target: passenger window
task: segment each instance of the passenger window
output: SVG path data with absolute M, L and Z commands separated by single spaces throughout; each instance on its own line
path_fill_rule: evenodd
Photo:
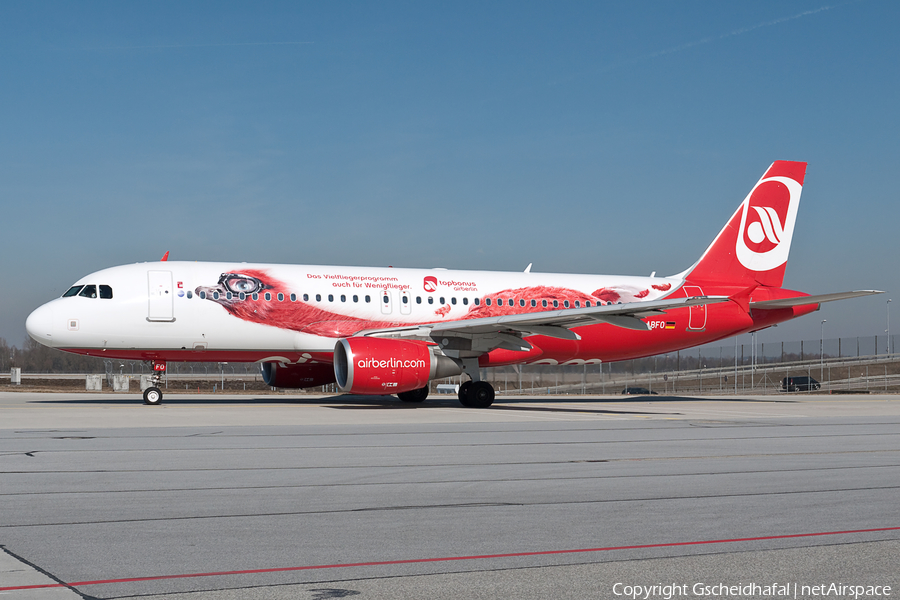
M 81 292 L 78 294 L 80 297 L 95 298 L 97 297 L 96 289 L 96 285 L 90 284 L 92 285 L 85 285 Z
M 468 305 L 468 299 L 469 298 L 465 297 L 462 299 L 463 305 Z
M 520 299 L 519 303 L 520 307 L 525 307 L 526 302 L 525 301 L 524 299 Z
M 297 300 L 297 296 L 295 293 L 291 293 L 289 297 L 291 302 L 295 302 Z M 308 301 L 308 295 L 304 293 L 303 297 L 304 301 Z
M 321 298 L 321 294 L 316 294 L 315 298 L 317 302 L 320 302 L 322 297 Z
M 219 292 L 218 291 L 214 291 L 213 294 L 213 299 L 215 300 L 219 300 L 220 296 Z
M 340 297 L 341 302 L 346 302 L 346 295 L 343 295 L 343 293 Z
M 585 307 L 591 307 L 591 301 L 586 301 L 585 303 Z
M 384 304 L 388 304 L 390 300 L 388 295 L 384 295 L 383 298 L 383 302 Z
M 246 298 L 246 296 L 244 292 L 240 292 L 238 295 L 239 300 L 245 300 Z
M 284 301 L 284 294 L 282 293 L 278 293 L 277 296 L 278 301 Z
M 559 304 L 558 300 L 553 300 L 553 306 L 554 308 L 558 308 Z
M 186 294 L 187 298 L 190 299 L 194 296 L 192 296 L 192 291 L 188 290 Z M 102 289 L 101 292 L 102 294 Z M 111 299 L 111 296 L 110 297 Z
M 257 292 L 253 292 L 251 297 L 254 301 L 258 301 L 259 299 L 259 295 Z
M 201 291 L 200 293 L 199 291 L 199 298 L 205 300 L 206 298 L 206 293 L 205 291 Z
M 230 292 L 226 292 L 226 298 L 227 300 L 231 300 L 232 298 L 232 292 L 228 291 Z
M 404 295 L 401 297 L 403 305 L 408 304 L 408 296 Z
M 102 299 L 112 299 L 113 295 L 112 288 L 108 285 L 102 285 L 102 283 L 99 287 L 100 297 Z
M 265 300 L 267 301 L 271 301 L 272 297 L 270 292 L 266 292 L 264 295 Z
M 433 304 L 434 302 L 434 298 L 432 297 L 428 297 L 428 304 Z
M 485 301 L 486 306 L 491 306 L 491 302 L 492 302 L 490 298 L 486 298 Z
M 329 294 L 328 296 L 328 300 L 329 302 L 333 302 L 334 300 L 334 298 L 333 294 Z
M 578 301 L 576 300 L 574 304 L 574 305 L 576 308 L 580 308 L 580 301 Z
M 536 300 L 533 299 L 530 301 L 531 307 L 536 307 L 537 303 Z
M 302 297 L 303 301 L 309 301 L 309 295 L 305 293 L 304 293 Z M 296 294 L 291 294 L 291 301 L 296 301 Z
M 565 308 L 569 308 L 570 305 L 568 300 L 565 300 L 563 304 Z
M 543 300 L 542 301 L 542 307 L 546 308 L 548 305 L 548 303 L 546 299 L 545 299 Z
M 352 297 L 354 303 L 358 303 L 359 299 L 358 295 L 353 295 L 353 299 Z
M 371 297 L 368 295 L 365 296 L 365 301 L 366 303 L 370 303 L 371 301 Z
M 451 300 L 451 304 L 456 305 L 457 302 L 455 297 L 452 297 Z
M 440 305 L 444 305 L 446 304 L 445 299 L 444 297 L 440 297 L 439 301 Z
M 74 286 L 70 288 L 66 291 L 62 297 L 69 297 L 76 296 L 83 286 L 78 285 L 80 286 Z
M 416 302 L 417 304 L 421 304 L 422 302 L 422 300 L 420 296 L 417 296 L 416 298 Z
M 479 306 L 480 304 L 480 299 L 476 297 L 474 300 L 474 304 L 475 306 Z

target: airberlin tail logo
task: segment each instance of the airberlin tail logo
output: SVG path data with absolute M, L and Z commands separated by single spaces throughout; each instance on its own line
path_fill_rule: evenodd
M 776 246 L 781 243 L 781 239 L 784 234 L 783 228 L 777 212 L 774 208 L 753 206 L 760 220 L 751 222 L 747 227 L 747 236 L 752 243 L 760 244 L 765 240 Z
M 438 282 L 436 277 L 432 276 L 425 276 L 423 286 L 425 291 L 430 293 L 437 291 Z
M 744 267 L 754 271 L 767 271 L 780 266 L 787 261 L 802 188 L 801 184 L 789 177 L 777 176 L 760 180 L 743 202 L 741 221 L 736 243 L 736 256 Z

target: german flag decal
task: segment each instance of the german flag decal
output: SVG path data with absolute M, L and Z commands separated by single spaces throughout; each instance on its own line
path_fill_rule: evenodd
M 665 329 L 675 329 L 676 324 L 675 322 L 667 321 L 665 327 Z

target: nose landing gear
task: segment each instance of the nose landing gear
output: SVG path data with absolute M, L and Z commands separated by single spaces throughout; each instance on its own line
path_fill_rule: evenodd
M 163 395 L 161 389 L 155 386 L 152 386 L 145 389 L 143 393 L 144 403 L 148 405 L 157 405 L 161 404 Z
M 147 388 L 143 391 L 143 397 L 145 405 L 158 405 L 162 403 L 163 395 L 162 391 L 159 386 L 163 375 L 166 371 L 166 361 L 150 361 L 153 374 L 150 377 L 151 386 Z

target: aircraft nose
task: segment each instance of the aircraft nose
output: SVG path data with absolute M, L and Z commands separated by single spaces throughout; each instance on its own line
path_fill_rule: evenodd
M 36 341 L 45 345 L 52 345 L 53 335 L 53 308 L 48 303 L 37 308 L 27 317 L 25 325 L 28 335 Z

